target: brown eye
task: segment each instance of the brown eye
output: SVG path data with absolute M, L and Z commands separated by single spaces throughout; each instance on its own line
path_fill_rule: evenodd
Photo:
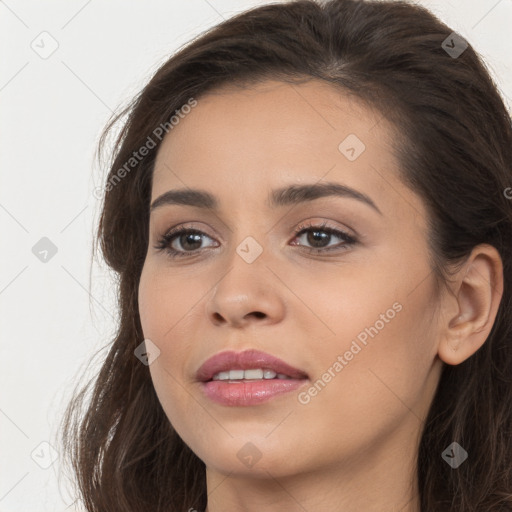
M 191 255 L 199 252 L 204 237 L 212 239 L 207 235 L 199 230 L 184 228 L 177 228 L 168 232 L 160 238 L 155 248 L 166 251 L 171 257 L 178 257 Z
M 341 230 L 328 227 L 324 224 L 322 225 L 316 225 L 300 226 L 296 232 L 295 239 L 303 237 L 303 242 L 310 245 L 308 249 L 312 252 L 318 253 L 325 252 L 341 248 L 346 248 L 357 243 L 357 239 Z M 334 238 L 342 239 L 342 243 L 336 243 L 332 246 L 329 246 L 329 242 Z M 292 245 L 304 245 L 300 244 L 295 243 Z

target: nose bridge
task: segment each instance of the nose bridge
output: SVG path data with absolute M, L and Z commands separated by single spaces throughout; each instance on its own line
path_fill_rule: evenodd
M 244 324 L 250 317 L 275 321 L 284 313 L 283 299 L 279 296 L 279 292 L 270 282 L 273 278 L 273 274 L 266 268 L 267 258 L 269 251 L 264 245 L 265 234 L 262 229 L 247 231 L 239 230 L 233 233 L 233 240 L 238 239 L 238 243 L 232 245 L 223 276 L 216 285 L 208 302 L 207 310 L 212 320 L 216 322 L 223 321 L 236 325 Z
M 231 217 L 233 227 L 230 234 L 231 240 L 230 247 L 233 251 L 230 255 L 229 260 L 230 266 L 237 263 L 242 263 L 238 259 L 250 266 L 256 263 L 260 266 L 263 259 L 267 260 L 266 255 L 269 251 L 267 231 L 269 231 L 268 226 L 264 221 L 263 213 L 258 213 L 260 210 L 254 207 L 255 201 L 250 199 L 244 202 L 242 198 L 234 211 L 239 212 L 250 212 L 246 215 L 236 214 Z
M 260 287 L 264 286 L 265 276 L 268 272 L 265 266 L 267 259 L 268 248 L 264 247 L 263 236 L 256 234 L 253 229 L 254 235 L 238 236 L 238 243 L 232 245 L 227 263 L 227 274 L 222 278 L 217 287 L 230 287 L 232 293 L 242 296 L 250 293 L 255 294 Z M 261 241 L 257 241 L 257 236 Z

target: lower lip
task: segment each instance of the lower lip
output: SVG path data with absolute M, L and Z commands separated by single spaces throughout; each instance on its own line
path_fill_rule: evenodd
M 249 406 L 268 401 L 279 395 L 296 390 L 307 382 L 307 379 L 269 379 L 265 380 L 227 381 L 222 381 L 216 380 L 202 383 L 202 389 L 206 396 L 212 400 L 223 405 L 234 406 Z

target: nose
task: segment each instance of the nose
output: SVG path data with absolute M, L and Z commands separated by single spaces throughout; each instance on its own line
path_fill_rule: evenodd
M 267 268 L 261 256 L 255 262 L 247 263 L 236 252 L 230 262 L 230 267 L 213 289 L 206 306 L 206 312 L 212 324 L 216 326 L 224 325 L 239 328 L 255 323 L 257 324 L 270 325 L 281 321 L 285 313 L 285 303 L 282 296 L 282 288 L 274 273 Z

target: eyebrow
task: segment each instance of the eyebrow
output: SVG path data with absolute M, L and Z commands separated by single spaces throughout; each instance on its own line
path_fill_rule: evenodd
M 266 205 L 272 208 L 294 205 L 324 197 L 333 196 L 338 197 L 355 199 L 369 206 L 381 215 L 383 215 L 372 199 L 365 194 L 350 187 L 334 182 L 323 182 L 319 183 L 302 185 L 293 185 L 273 190 L 268 197 Z M 187 188 L 170 190 L 161 195 L 151 204 L 150 211 L 154 210 L 165 205 L 183 205 L 213 210 L 218 211 L 220 203 L 218 199 L 210 193 L 203 190 Z

